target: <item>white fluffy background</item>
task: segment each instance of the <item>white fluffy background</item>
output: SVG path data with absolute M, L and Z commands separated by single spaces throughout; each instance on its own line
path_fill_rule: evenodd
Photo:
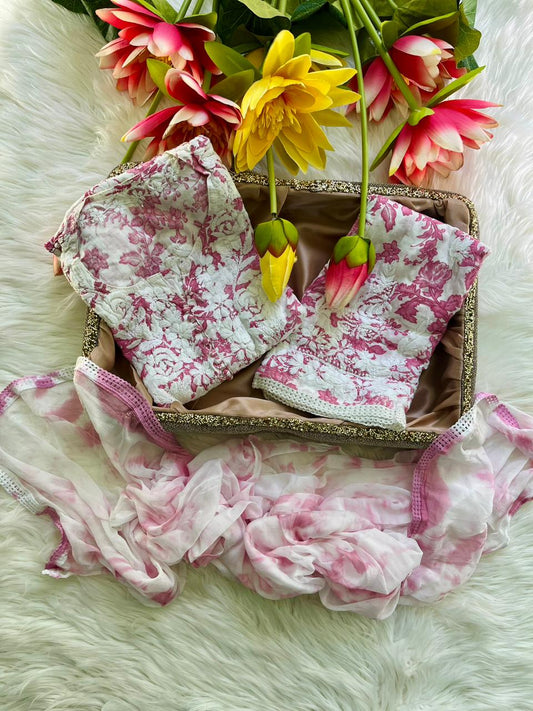
M 401 608 L 385 622 L 370 621 L 351 614 L 329 613 L 313 598 L 270 603 L 210 570 L 190 571 L 183 596 L 165 609 L 145 608 L 109 577 L 55 581 L 39 573 L 57 538 L 47 519 L 35 518 L 0 493 L 0 706 L 6 711 L 289 711 L 440 711 L 533 708 L 533 505 L 521 509 L 511 525 L 511 546 L 483 559 L 471 581 L 439 604 L 428 608 Z M 50 259 L 41 244 L 53 233 L 68 205 L 119 161 L 124 149 L 117 139 L 140 116 L 113 88 L 110 77 L 98 70 L 94 54 L 102 43 L 88 21 L 44 0 L 2 0 L 0 15 L 1 232 L 0 237 L 0 387 L 19 375 L 42 373 L 73 363 L 79 353 L 84 310 L 62 279 L 52 279 Z M 478 389 L 487 390 L 524 409 L 533 411 L 533 246 L 532 91 L 533 21 L 531 0 L 480 0 L 477 25 L 485 34 L 477 59 L 488 68 L 466 93 L 505 105 L 493 112 L 501 124 L 491 145 L 468 155 L 466 167 L 441 187 L 462 192 L 473 199 L 481 216 L 482 237 L 493 249 L 481 279 Z M 330 160 L 330 176 L 357 179 L 357 160 L 354 148 L 341 151 Z

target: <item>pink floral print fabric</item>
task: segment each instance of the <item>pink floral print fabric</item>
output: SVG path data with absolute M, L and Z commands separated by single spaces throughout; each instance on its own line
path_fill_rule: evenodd
M 32 513 L 50 516 L 61 537 L 43 572 L 54 577 L 108 573 L 124 584 L 142 601 L 165 606 L 180 592 L 182 585 L 176 565 L 183 561 L 198 567 L 211 564 L 267 599 L 317 593 L 325 607 L 384 619 L 399 605 L 434 602 L 472 576 L 481 555 L 507 545 L 510 518 L 521 505 L 533 497 L 533 418 L 501 403 L 493 395 L 480 395 L 474 408 L 424 452 L 404 453 L 388 461 L 366 460 L 344 454 L 340 448 L 292 440 L 232 439 L 192 456 L 162 429 L 146 401 L 132 386 L 81 357 L 74 369 L 15 381 L 0 396 L 0 484 Z M 39 447 L 27 447 L 28 438 L 39 442 Z
M 229 175 L 206 137 L 201 136 L 118 176 L 109 178 L 88 191 L 68 212 L 56 236 L 45 246 L 60 258 L 63 271 L 83 300 L 106 321 L 125 356 L 131 361 L 156 404 L 193 401 L 264 354 L 299 321 L 301 306 L 290 288 L 279 302 L 272 304 L 262 290 L 258 256 L 253 245 L 253 231 L 241 199 Z
M 317 415 L 393 429 L 402 429 L 421 373 L 426 367 L 453 314 L 459 310 L 487 252 L 485 245 L 463 232 L 381 196 L 372 196 L 369 201 L 366 230 L 376 249 L 376 267 L 351 303 L 343 310 L 329 310 L 324 301 L 326 267 L 305 293 L 302 301 L 305 309 L 302 325 L 269 353 L 256 373 L 253 384 L 269 398 Z M 357 232 L 357 222 L 351 230 Z

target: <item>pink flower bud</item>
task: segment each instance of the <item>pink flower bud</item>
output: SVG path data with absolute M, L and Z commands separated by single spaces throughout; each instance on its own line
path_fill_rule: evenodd
M 328 307 L 332 309 L 340 309 L 345 307 L 357 293 L 373 269 L 375 262 L 375 251 L 371 242 L 357 235 L 348 235 L 340 239 L 336 244 L 326 275 L 325 295 Z

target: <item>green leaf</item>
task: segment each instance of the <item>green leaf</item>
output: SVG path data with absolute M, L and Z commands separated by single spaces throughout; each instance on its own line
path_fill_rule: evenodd
M 156 13 L 166 22 L 172 24 L 176 22 L 178 15 L 178 13 L 174 7 L 166 0 L 152 0 L 153 4 L 156 9 Z
M 293 56 L 305 55 L 305 54 L 309 55 L 311 51 L 311 36 L 309 32 L 305 32 L 298 36 L 295 40 L 295 45 L 294 52 Z
M 451 82 L 433 96 L 431 100 L 427 104 L 428 107 L 432 107 L 438 104 L 463 87 L 471 81 L 479 74 L 483 71 L 485 67 L 478 67 Z
M 328 8 L 329 12 L 334 19 L 345 27 L 347 27 L 347 22 L 345 18 L 341 3 L 337 0 L 330 2 Z M 354 18 L 354 25 L 356 30 L 360 25 L 357 18 Z
M 388 50 L 398 38 L 402 32 L 402 26 L 397 22 L 393 20 L 389 20 L 382 23 L 381 30 L 382 38 L 385 45 Z
M 364 28 L 358 32 L 357 39 L 361 60 L 363 66 L 368 62 L 378 56 L 378 54 L 374 44 L 372 42 L 366 30 Z
M 261 38 L 259 38 L 251 32 L 242 24 L 238 29 L 234 31 L 230 46 L 241 54 L 246 55 L 247 51 L 246 47 L 250 46 L 250 47 L 254 49 L 260 46 L 265 46 L 265 41 Z M 218 24 L 216 30 L 219 35 L 219 22 Z M 245 47 L 244 50 L 240 47 Z
M 327 0 L 307 0 L 298 6 L 291 16 L 292 22 L 296 22 L 304 20 L 313 15 L 320 10 L 323 6 L 327 4 Z
M 285 15 L 279 15 L 269 19 L 265 19 L 252 15 L 248 25 L 251 32 L 260 37 L 274 37 L 281 31 L 285 29 L 289 30 L 291 26 L 291 22 L 289 17 Z
M 184 18 L 183 22 L 188 23 L 192 23 L 201 25 L 205 27 L 214 31 L 216 27 L 217 19 L 217 12 L 210 12 L 210 13 L 191 15 Z
M 264 0 L 237 0 L 245 6 L 257 17 L 264 19 L 269 19 L 285 15 Z
M 251 70 L 245 70 L 236 73 L 222 80 L 212 87 L 210 93 L 224 97 L 238 103 L 240 102 L 245 93 L 255 80 L 255 73 Z
M 309 31 L 313 39 L 321 43 L 325 44 L 329 42 L 333 36 L 339 37 L 339 32 L 343 32 L 341 41 L 346 45 L 347 37 L 345 30 L 347 26 L 339 0 L 330 0 L 322 5 L 317 11 L 303 18 L 293 17 L 292 20 L 293 32 L 298 33 L 304 31 Z M 356 22 L 356 28 L 360 26 Z
M 457 62 L 461 61 L 469 56 L 474 54 L 478 47 L 481 39 L 481 32 L 470 26 L 463 7 L 461 5 L 459 12 L 459 24 L 458 37 L 455 45 L 455 58 Z
M 470 26 L 474 26 L 477 9 L 477 0 L 462 0 L 462 7 L 466 18 Z
M 401 35 L 407 35 L 411 34 L 422 35 L 426 34 L 432 37 L 444 40 L 455 46 L 458 37 L 460 20 L 458 10 L 450 13 L 436 17 L 422 20 L 406 29 Z
M 258 40 L 254 40 L 256 41 L 251 41 L 247 43 L 242 43 L 238 45 L 233 45 L 233 49 L 242 55 L 246 55 L 251 52 L 263 46 Z
M 208 55 L 218 68 L 228 77 L 243 71 L 252 70 L 255 76 L 257 71 L 250 61 L 231 48 L 217 41 L 206 42 L 204 46 Z
M 479 66 L 473 55 L 470 55 L 470 56 L 464 59 L 457 63 L 458 67 L 467 69 L 467 71 L 470 71 L 477 68 Z
M 286 11 L 289 16 L 293 15 L 292 14 L 301 3 L 302 5 L 302 0 L 287 0 L 286 5 Z
M 370 3 L 377 15 L 381 18 L 390 18 L 393 14 L 393 7 L 392 3 L 388 0 L 370 0 Z M 408 0 L 396 0 L 396 6 L 401 6 L 407 4 Z
M 328 46 L 317 44 L 313 42 L 311 44 L 311 48 L 320 51 L 331 54 L 335 56 L 342 57 L 342 58 L 350 56 L 350 53 L 337 48 L 333 48 Z
M 242 34 L 243 30 L 263 38 L 273 37 L 283 29 L 289 29 L 291 25 L 290 18 L 272 7 L 262 0 L 219 0 L 218 13 L 217 32 L 224 44 L 232 46 L 243 41 L 234 39 L 236 35 Z M 251 3 L 257 12 L 253 12 L 247 7 L 247 3 Z
M 237 31 L 243 30 L 245 25 L 253 16 L 249 10 L 236 0 L 219 0 L 217 26 L 217 33 L 225 45 L 233 45 L 232 40 Z
M 155 59 L 147 59 L 147 67 L 150 75 L 157 87 L 164 95 L 168 97 L 170 96 L 165 85 L 165 77 L 168 71 L 171 67 L 166 63 Z
M 421 22 L 439 17 L 452 13 L 457 12 L 457 0 L 409 0 L 409 2 L 397 7 L 392 18 L 406 29 L 414 26 Z
M 372 171 L 376 169 L 381 163 L 385 158 L 392 148 L 394 142 L 408 121 L 404 121 L 393 131 L 387 139 L 375 158 L 369 170 Z

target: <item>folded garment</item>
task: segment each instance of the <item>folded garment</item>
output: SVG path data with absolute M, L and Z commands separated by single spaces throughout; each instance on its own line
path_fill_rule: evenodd
M 272 304 L 262 290 L 258 256 L 253 243 L 253 229 L 231 177 L 205 136 L 200 136 L 137 167 L 100 182 L 70 208 L 57 234 L 45 247 L 61 259 L 62 270 L 82 299 L 110 326 L 115 339 L 140 376 L 156 404 L 193 401 L 263 355 L 285 335 L 299 319 L 301 304 L 289 288 L 281 300 Z
M 401 430 L 406 424 L 406 415 L 422 372 L 426 367 L 452 316 L 459 310 L 488 250 L 484 245 L 464 232 L 380 196 L 371 196 L 368 205 L 366 235 L 373 242 L 376 252 L 375 268 L 349 305 L 341 310 L 330 310 L 324 298 L 326 267 L 304 294 L 302 301 L 305 311 L 302 323 L 281 343 L 269 353 L 255 374 L 253 384 L 269 398 L 310 413 L 372 426 Z M 357 233 L 357 222 L 350 233 Z
M 533 496 L 533 418 L 499 402 L 493 395 L 479 395 L 475 407 L 424 452 L 401 453 L 389 461 L 371 461 L 345 455 L 340 448 L 292 440 L 230 439 L 193 457 L 163 430 L 144 398 L 129 384 L 80 357 L 75 369 L 16 381 L 0 394 L 0 484 L 31 512 L 50 516 L 62 536 L 44 571 L 55 578 L 109 572 L 144 602 L 168 604 L 182 588 L 176 564 L 183 560 L 196 566 L 212 564 L 264 597 L 277 599 L 318 592 L 325 607 L 382 618 L 392 613 L 398 603 L 434 602 L 472 576 L 481 555 L 506 545 L 511 514 Z M 40 446 L 27 447 L 29 438 Z

